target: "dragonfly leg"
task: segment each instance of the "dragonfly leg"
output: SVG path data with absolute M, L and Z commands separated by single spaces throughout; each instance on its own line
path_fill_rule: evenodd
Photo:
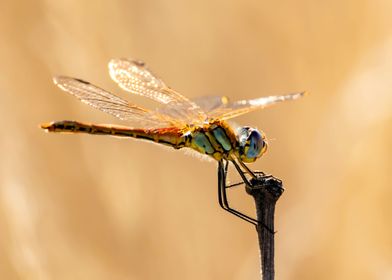
M 236 216 L 256 226 L 261 223 L 267 230 L 273 234 L 276 233 L 273 231 L 263 223 L 259 221 L 258 220 L 238 211 L 238 210 L 231 208 L 228 201 L 227 196 L 226 176 L 227 174 L 229 161 L 226 161 L 226 163 L 224 167 L 223 161 L 219 161 L 218 164 L 218 196 L 219 204 L 223 209 Z M 246 182 L 241 182 L 243 183 L 235 184 L 237 185 L 245 183 Z M 245 177 L 246 178 L 244 174 L 241 175 Z
M 242 185 L 246 184 L 242 181 L 243 182 L 233 183 L 225 186 L 226 189 L 231 188 Z
M 243 180 L 247 187 L 252 188 L 252 184 L 251 181 L 249 181 L 245 174 L 250 174 L 252 177 L 252 179 L 261 178 L 265 179 L 274 178 L 273 176 L 269 174 L 265 174 L 264 172 L 260 171 L 252 171 L 240 160 L 238 160 L 240 164 L 240 166 L 237 162 L 235 158 L 231 158 L 230 160 L 233 164 Z M 242 184 L 240 183 L 237 183 L 232 185 L 235 186 Z M 241 169 L 241 166 L 245 168 L 246 172 Z M 228 187 L 232 187 L 230 184 Z M 254 175 L 257 174 L 258 176 Z
M 250 170 L 248 166 L 240 160 L 239 161 L 240 165 L 246 170 L 246 173 L 250 174 L 251 177 L 255 179 L 256 177 L 255 173 L 251 170 Z
M 226 162 L 226 166 L 224 168 L 223 162 L 219 160 L 218 167 L 218 196 L 219 204 L 223 209 L 236 216 L 256 226 L 257 226 L 258 222 L 257 220 L 242 213 L 230 207 L 227 199 L 226 186 L 226 178 L 228 162 Z
M 240 182 L 231 184 L 225 186 L 225 188 L 230 188 L 238 186 L 245 184 L 245 182 L 243 181 Z M 225 168 L 225 178 L 227 178 L 228 169 L 229 161 L 226 161 Z
M 263 171 L 256 170 L 254 171 L 253 172 L 253 173 L 258 175 L 258 177 L 266 180 L 273 178 L 276 178 L 273 175 L 264 173 Z
M 235 159 L 231 159 L 231 160 L 237 171 L 241 177 L 243 181 L 247 186 L 251 186 L 251 185 L 248 179 L 245 174 L 245 173 L 238 164 Z

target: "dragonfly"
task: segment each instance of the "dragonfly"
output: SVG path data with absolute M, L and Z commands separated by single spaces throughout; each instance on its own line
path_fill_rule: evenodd
M 244 183 L 250 185 L 249 178 L 256 178 L 257 174 L 246 165 L 254 162 L 266 152 L 268 144 L 265 134 L 256 128 L 245 126 L 236 128 L 227 121 L 238 116 L 282 102 L 297 99 L 303 96 L 306 92 L 301 92 L 284 95 L 264 97 L 253 99 L 230 102 L 227 97 L 211 96 L 191 100 L 168 86 L 157 76 L 150 71 L 144 62 L 130 59 L 121 58 L 111 60 L 108 65 L 110 77 L 122 89 L 130 93 L 148 98 L 159 104 L 154 110 L 143 108 L 86 81 L 80 79 L 64 76 L 58 76 L 53 78 L 54 83 L 62 90 L 74 96 L 84 103 L 128 123 L 128 126 L 105 124 L 96 124 L 65 120 L 41 124 L 41 128 L 48 132 L 71 133 L 84 133 L 96 135 L 105 135 L 146 140 L 178 149 L 187 148 L 209 157 L 218 162 L 218 195 L 219 205 L 228 212 L 248 222 L 257 225 L 257 220 L 231 207 L 228 202 L 226 190 L 233 185 L 228 185 L 226 181 L 229 163 L 232 163 L 240 175 Z

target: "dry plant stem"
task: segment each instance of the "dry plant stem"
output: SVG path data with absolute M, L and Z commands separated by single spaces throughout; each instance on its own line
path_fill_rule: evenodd
M 282 181 L 271 176 L 259 175 L 250 181 L 251 185 L 246 188 L 248 194 L 252 195 L 255 201 L 258 224 L 256 228 L 258 235 L 261 263 L 262 280 L 273 280 L 275 275 L 274 264 L 274 220 L 275 206 L 277 201 L 283 192 Z

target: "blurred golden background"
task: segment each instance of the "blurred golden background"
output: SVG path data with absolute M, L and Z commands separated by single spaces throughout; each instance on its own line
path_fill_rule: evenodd
M 42 122 L 67 119 L 99 123 L 122 123 L 80 102 L 52 85 L 52 76 L 62 74 L 85 79 L 141 105 L 151 106 L 141 98 L 121 92 L 107 75 L 107 63 L 111 58 L 126 57 L 141 59 L 170 86 L 189 97 L 208 95 L 225 95 L 234 100 L 308 90 L 311 94 L 301 100 L 282 104 L 238 118 L 237 123 L 255 126 L 263 130 L 271 140 L 268 153 L 251 167 L 282 178 L 286 191 L 277 204 L 276 223 L 276 279 L 392 279 L 392 30 L 392 1 L 349 0 L 345 1 L 193 1 L 15 1 L 3 0 L 0 4 L 0 115 L 2 127 L 1 141 L 0 222 L 0 279 L 259 279 L 259 260 L 256 234 L 254 228 L 220 209 L 217 202 L 216 164 L 202 161 L 146 142 L 85 135 L 57 135 L 45 133 L 37 127 Z M 241 188 L 232 193 L 235 206 L 253 214 L 253 203 Z

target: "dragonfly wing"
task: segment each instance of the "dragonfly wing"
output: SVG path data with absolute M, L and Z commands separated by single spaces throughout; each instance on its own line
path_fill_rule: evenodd
M 280 102 L 297 99 L 303 96 L 305 92 L 295 93 L 286 95 L 276 96 L 271 96 L 254 99 L 246 100 L 242 100 L 230 103 L 224 104 L 216 108 L 211 111 L 207 112 L 208 119 L 212 120 L 217 119 L 225 120 L 230 119 L 255 110 L 264 108 Z
M 204 112 L 197 104 L 165 85 L 163 81 L 152 73 L 146 66 L 144 62 L 125 59 L 112 59 L 109 63 L 109 72 L 112 79 L 123 89 L 134 94 L 144 96 L 164 105 L 166 112 L 170 113 L 171 116 L 185 123 L 191 123 L 205 120 L 206 116 Z
M 155 127 L 167 126 L 174 125 L 167 116 L 162 116 L 157 113 L 137 106 L 90 83 L 79 79 L 62 76 L 54 77 L 54 83 L 65 91 L 76 97 L 83 102 L 106 113 L 110 114 L 122 120 L 136 123 L 140 126 L 142 124 Z
M 224 96 L 203 96 L 201 97 L 197 97 L 192 99 L 192 101 L 196 103 L 202 110 L 206 112 L 210 112 L 220 107 L 224 107 L 225 105 L 229 104 L 229 100 L 228 97 Z

